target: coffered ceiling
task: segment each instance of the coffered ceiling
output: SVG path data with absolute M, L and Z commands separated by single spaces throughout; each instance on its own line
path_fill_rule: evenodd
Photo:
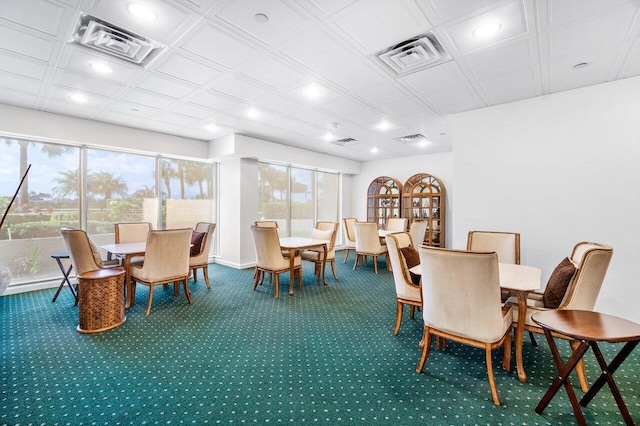
M 0 0 L 0 102 L 40 110 L 208 141 L 235 132 L 306 149 L 362 161 L 452 150 L 448 115 L 638 75 L 640 71 L 640 0 L 149 0 Z M 72 41 L 81 18 L 86 16 L 159 48 L 140 65 Z M 392 69 L 377 56 L 383 51 L 415 38 L 427 43 L 414 48 L 401 47 L 391 61 L 404 72 Z M 119 45 L 107 31 L 95 38 L 109 49 L 130 53 L 138 46 Z M 133 3 L 146 6 L 156 15 L 144 21 L 129 12 Z M 474 34 L 480 25 L 493 24 L 498 31 L 483 38 Z M 443 57 L 430 67 L 419 69 L 419 59 Z M 399 141 L 399 137 L 421 133 L 425 140 Z M 112 72 L 98 73 L 96 64 L 106 64 Z M 338 138 L 355 140 L 336 144 Z M 80 103 L 71 96 L 81 94 Z

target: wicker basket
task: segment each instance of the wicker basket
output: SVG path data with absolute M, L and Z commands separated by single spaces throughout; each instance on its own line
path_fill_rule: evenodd
M 81 333 L 93 333 L 105 331 L 116 327 L 124 323 L 126 319 L 124 312 L 124 279 L 125 271 L 121 269 L 103 269 L 84 273 L 78 276 L 79 322 L 77 331 Z

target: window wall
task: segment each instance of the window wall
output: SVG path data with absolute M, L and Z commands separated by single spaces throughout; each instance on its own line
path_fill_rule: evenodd
M 98 245 L 114 242 L 114 222 L 147 221 L 152 223 L 154 229 L 193 227 L 197 221 L 215 221 L 215 165 L 204 162 L 178 160 L 157 156 L 21 139 L 5 138 L 0 137 L 0 215 L 4 213 L 30 163 L 31 167 L 0 230 L 0 265 L 9 268 L 12 276 L 11 286 L 49 280 L 62 277 L 57 265 L 50 257 L 53 253 L 67 251 L 59 233 L 62 227 L 83 228 Z
M 328 172 L 260 162 L 258 166 L 258 220 L 276 220 L 279 225 L 280 236 L 308 236 L 318 220 L 329 221 L 338 221 L 339 213 L 339 187 L 340 183 L 339 174 Z

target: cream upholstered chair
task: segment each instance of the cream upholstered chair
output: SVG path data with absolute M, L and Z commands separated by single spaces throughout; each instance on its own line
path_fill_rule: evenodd
M 330 264 L 334 278 L 334 279 L 338 280 L 338 279 L 335 267 L 335 243 L 338 226 L 338 222 L 318 222 L 315 229 L 311 230 L 311 238 L 316 239 L 326 240 L 330 241 L 327 247 L 327 256 L 326 263 Z M 307 261 L 314 262 L 315 266 L 315 272 L 317 276 L 317 281 L 319 281 L 322 274 L 322 269 L 324 250 L 320 247 L 306 250 L 300 254 L 302 259 Z
M 152 304 L 154 286 L 174 283 L 174 293 L 177 293 L 179 283 L 182 282 L 188 302 L 193 303 L 188 285 L 190 248 L 192 231 L 191 227 L 182 229 L 160 230 L 149 231 L 147 235 L 145 256 L 143 265 L 132 265 L 131 271 L 132 287 L 132 300 L 135 300 L 135 291 L 136 283 L 142 284 L 149 287 L 149 294 L 146 315 L 149 315 Z
M 198 222 L 193 231 L 204 234 L 201 242 L 200 247 L 192 247 L 190 251 L 189 266 L 190 270 L 193 272 L 193 278 L 194 282 L 197 281 L 197 269 L 202 268 L 205 281 L 207 288 L 210 288 L 210 282 L 208 272 L 209 255 L 211 243 L 213 239 L 213 234 L 217 224 L 205 222 Z
M 260 227 L 272 227 L 277 229 L 279 228 L 278 223 L 277 221 L 263 220 L 261 221 L 255 221 L 254 224 L 255 226 Z
M 564 309 L 592 311 L 596 302 L 614 250 L 607 245 L 591 242 L 580 242 L 574 246 L 571 256 L 563 263 L 574 266 L 576 270 L 571 269 L 572 274 L 568 276 L 569 280 L 563 296 L 557 307 L 545 307 L 546 298 L 544 293 L 549 290 L 529 293 L 527 300 L 527 310 L 525 322 L 525 330 L 529 331 L 532 341 L 535 345 L 535 340 L 532 333 L 544 334 L 542 328 L 530 318 L 534 313 L 551 309 Z M 586 393 L 589 388 L 583 364 L 581 360 L 576 369 L 582 390 Z M 509 298 L 506 302 L 514 307 L 514 320 L 518 315 L 517 302 L 516 298 Z M 550 278 L 547 287 L 551 286 L 556 271 L 560 271 L 562 262 L 556 269 Z M 578 342 L 569 341 L 574 349 L 578 346 Z
M 410 318 L 414 318 L 415 307 L 422 307 L 422 298 L 419 284 L 414 284 L 407 264 L 406 259 L 401 250 L 406 249 L 413 246 L 411 235 L 405 232 L 391 234 L 386 236 L 386 244 L 394 278 L 397 298 L 397 312 L 395 326 L 393 334 L 397 335 L 400 327 L 403 315 L 403 309 L 405 304 L 410 306 Z
M 290 271 L 290 260 L 283 257 L 281 248 L 276 228 L 272 227 L 266 227 L 252 226 L 251 231 L 254 242 L 256 253 L 256 268 L 255 281 L 253 290 L 256 290 L 257 286 L 262 283 L 264 273 L 274 274 L 274 297 L 279 298 L 279 274 Z M 297 277 L 299 286 L 301 286 L 301 277 L 302 269 L 300 256 L 295 256 L 294 261 L 295 274 Z
M 346 263 L 349 254 L 349 250 L 354 250 L 356 246 L 355 245 L 355 232 L 354 225 L 358 220 L 355 218 L 345 218 L 343 219 L 345 234 L 345 255 L 342 263 Z
M 356 247 L 356 257 L 353 269 L 356 269 L 360 259 L 363 258 L 366 263 L 367 256 L 373 256 L 374 270 L 377 275 L 378 273 L 378 269 L 377 260 L 378 256 L 387 254 L 387 246 L 381 244 L 376 223 L 370 222 L 356 222 L 354 224 Z M 388 257 L 386 257 L 387 265 L 388 263 Z
M 407 231 L 407 224 L 408 220 L 405 218 L 389 218 L 388 220 L 387 218 L 386 229 L 387 231 L 396 232 L 403 232 Z
M 111 267 L 118 266 L 118 261 L 114 260 L 106 261 L 102 259 L 98 246 L 92 241 L 88 237 L 84 230 L 76 229 L 64 228 L 60 230 L 73 266 L 75 270 L 76 275 L 80 275 L 84 273 L 98 270 L 107 267 Z
M 423 245 L 426 232 L 428 225 L 428 221 L 412 221 L 409 231 L 413 242 L 416 247 Z
M 426 247 L 419 247 L 419 251 L 422 276 L 421 289 L 422 293 L 424 326 L 423 349 L 416 371 L 421 372 L 430 350 L 431 342 L 431 335 L 484 349 L 488 377 L 494 404 L 500 405 L 495 383 L 492 361 L 492 350 L 503 345 L 503 369 L 510 371 L 512 311 L 508 306 L 503 310 L 500 297 L 498 262 L 496 253 L 476 252 Z
M 145 242 L 147 239 L 147 233 L 152 230 L 152 224 L 148 222 L 124 222 L 114 224 L 115 232 L 115 243 L 119 244 L 139 242 Z M 145 258 L 141 256 L 132 258 L 131 263 L 134 264 L 140 264 Z
M 496 252 L 500 263 L 520 264 L 520 233 L 488 231 L 471 231 L 468 233 L 467 246 L 467 250 L 471 251 L 490 252 Z

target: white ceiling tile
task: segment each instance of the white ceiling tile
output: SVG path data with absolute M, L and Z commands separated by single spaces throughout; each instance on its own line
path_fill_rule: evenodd
M 138 67 L 99 53 L 97 51 L 73 45 L 66 45 L 61 56 L 60 66 L 67 69 L 79 71 L 86 74 L 92 78 L 108 80 L 113 82 L 128 83 L 135 77 L 144 72 L 142 68 Z M 107 64 L 114 72 L 107 74 L 96 73 L 91 67 L 90 64 L 95 62 Z
M 480 86 L 490 98 L 494 94 L 499 94 L 511 92 L 520 92 L 524 90 L 532 96 L 535 96 L 535 77 L 532 70 L 528 68 L 499 75 L 478 81 Z
M 145 74 L 143 77 L 136 81 L 135 86 L 143 89 L 163 95 L 175 98 L 182 98 L 196 89 L 192 86 L 178 82 L 173 79 L 167 78 L 154 74 Z
M 551 25 L 559 25 L 565 23 L 584 19 L 599 14 L 609 9 L 625 5 L 630 5 L 638 7 L 638 2 L 635 0 L 608 0 L 604 1 L 600 0 L 547 0 L 550 22 Z
M 226 110 L 233 107 L 237 104 L 237 100 L 232 100 L 221 95 L 209 92 L 200 92 L 189 98 L 189 102 L 195 103 L 200 105 L 222 111 Z
M 369 127 L 373 126 L 383 120 L 384 116 L 378 112 L 368 109 L 364 110 L 350 114 L 347 118 L 349 121 L 358 124 L 362 126 Z
M 464 15 L 473 10 L 485 5 L 495 0 L 484 1 L 478 0 L 430 0 L 428 3 L 432 8 L 439 19 L 448 18 L 448 17 Z
M 105 80 L 84 75 L 74 72 L 59 69 L 54 74 L 52 81 L 56 84 L 80 90 L 94 93 L 105 96 L 114 96 L 122 86 L 116 83 L 109 82 Z
M 272 126 L 278 127 L 284 129 L 288 129 L 299 126 L 301 124 L 300 121 L 289 118 L 279 115 L 273 115 L 269 117 L 268 124 Z
M 576 88 L 581 87 L 597 84 L 607 81 L 609 74 L 608 72 L 599 72 L 601 73 L 589 74 L 583 75 L 579 77 L 562 80 L 555 80 L 550 82 L 551 90 L 554 92 L 569 90 Z
M 333 22 L 362 46 L 368 54 L 374 53 L 392 46 L 422 33 L 429 29 L 430 25 L 424 16 L 413 2 L 405 2 L 395 1 L 390 8 L 388 0 L 361 0 L 343 11 Z
M 282 113 L 286 113 L 297 110 L 305 108 L 305 105 L 302 104 L 282 95 L 276 95 L 263 98 L 255 101 L 255 104 L 262 107 L 275 111 Z
M 349 6 L 349 4 L 354 2 L 356 0 L 295 0 L 300 4 L 316 16 L 323 18 L 330 16 L 343 9 Z
M 180 48 L 206 59 L 222 65 L 226 67 L 231 68 L 250 58 L 255 52 L 255 50 L 239 40 L 223 32 L 207 21 L 203 22 L 187 34 L 179 45 Z
M 360 111 L 368 107 L 362 103 L 357 101 L 346 95 L 340 95 L 326 102 L 321 104 L 321 107 L 339 116 L 342 115 L 347 115 L 354 112 Z
M 243 74 L 272 87 L 280 88 L 300 80 L 306 76 L 282 61 L 273 57 L 267 57 L 267 58 L 256 63 L 252 63 L 246 67 L 247 68 L 241 72 Z
M 413 99 L 406 99 L 400 101 L 387 104 L 380 105 L 380 108 L 389 113 L 394 115 L 401 116 L 401 117 L 416 114 L 423 111 L 427 108 L 422 104 Z
M 382 84 L 364 89 L 355 92 L 356 95 L 364 99 L 374 105 L 387 104 L 406 99 L 412 96 L 405 90 L 393 82 L 387 82 Z
M 153 70 L 196 85 L 204 85 L 216 78 L 220 76 L 222 72 L 217 70 L 212 67 L 180 54 L 171 52 L 167 52 L 153 67 Z
M 2 0 L 0 3 L 0 17 L 26 27 L 55 37 L 58 33 L 65 10 L 63 6 L 52 1 L 46 0 L 40 1 L 36 7 L 32 7 L 24 0 Z
M 145 105 L 150 107 L 159 108 L 165 108 L 175 101 L 175 99 L 152 92 L 141 90 L 130 90 L 123 94 L 120 99 L 138 104 Z
M 35 61 L 11 54 L 4 54 L 0 53 L 0 70 L 24 76 L 42 80 L 44 79 L 47 71 L 47 66 L 42 62 Z
M 305 33 L 296 38 L 294 43 L 281 50 L 282 53 L 301 64 L 315 71 L 340 66 L 357 56 L 346 49 L 339 43 L 326 34 L 323 30 L 316 30 Z
M 5 72 L 0 72 L 0 87 L 9 88 L 9 89 L 19 87 L 21 91 L 33 94 L 35 95 L 39 93 L 42 84 L 41 80 L 22 76 L 17 74 Z
M 480 100 L 470 100 L 470 101 L 457 104 L 453 104 L 442 107 L 440 109 L 443 113 L 447 114 L 455 114 L 467 111 L 481 108 L 485 106 Z
M 235 76 L 229 75 L 215 82 L 209 86 L 209 89 L 246 101 L 251 101 L 267 93 L 267 90 L 264 89 Z
M 308 105 L 317 105 L 328 101 L 338 95 L 336 91 L 324 84 L 312 81 L 293 87 L 285 92 L 289 96 L 293 99 Z M 315 97 L 309 97 L 308 93 L 311 88 L 319 94 Z
M 492 105 L 497 105 L 505 103 L 512 102 L 534 97 L 536 96 L 536 88 L 530 86 L 528 87 L 523 87 L 519 89 L 515 89 L 510 91 L 498 92 L 493 92 L 488 95 Z
M 467 55 L 463 59 L 470 68 L 476 78 L 483 79 L 494 75 L 503 74 L 508 72 L 526 67 L 530 67 L 534 65 L 533 52 L 531 44 L 533 40 L 531 38 L 516 40 L 515 42 L 502 45 L 495 49 L 485 50 L 480 54 Z
M 37 95 L 30 93 L 22 92 L 24 91 L 13 90 L 13 88 L 3 88 L 0 92 L 0 103 L 4 103 L 10 105 L 14 105 L 29 108 L 33 108 L 38 99 Z
M 447 34 L 459 52 L 464 54 L 521 36 L 527 34 L 528 28 L 523 7 L 523 3 L 519 1 L 512 1 L 507 3 L 499 2 L 500 6 L 478 15 L 458 22 L 456 21 L 449 24 L 445 24 L 442 30 Z M 486 22 L 490 22 L 495 21 L 499 22 L 501 26 L 498 32 L 492 36 L 485 38 L 474 37 L 473 33 L 477 27 Z
M 174 1 L 162 1 L 148 2 L 149 6 L 153 9 L 156 14 L 156 19 L 149 21 L 139 19 L 129 13 L 127 7 L 131 0 L 93 0 L 91 9 L 84 11 L 114 24 L 121 26 L 123 29 L 131 31 L 141 36 L 165 43 L 173 40 L 180 32 L 185 30 L 190 22 L 195 19 L 188 10 Z
M 399 78 L 400 81 L 410 86 L 412 89 L 421 94 L 428 93 L 445 88 L 459 85 L 465 81 L 464 76 L 460 70 L 459 66 L 454 62 L 448 62 L 443 64 L 414 73 L 404 77 Z
M 230 2 L 215 15 L 232 25 L 236 28 L 252 36 L 266 44 L 270 45 L 289 34 L 295 30 L 304 26 L 306 22 L 304 18 L 289 7 L 287 3 L 276 0 L 243 0 Z M 254 16 L 259 13 L 268 16 L 268 22 L 260 23 Z
M 291 116 L 308 123 L 312 124 L 326 122 L 330 122 L 335 121 L 335 118 L 329 115 L 312 108 L 302 110 L 298 111 L 288 114 Z
M 48 97 L 43 103 L 43 109 L 50 111 L 54 111 L 59 114 L 63 114 L 83 118 L 93 118 L 98 114 L 99 110 L 90 105 L 84 104 L 78 104 L 65 101 L 62 101 L 56 97 Z
M 607 49 L 585 52 L 581 55 L 569 57 L 548 63 L 550 72 L 549 75 L 552 81 L 574 78 L 581 78 L 587 75 L 596 73 L 603 74 L 607 74 L 612 71 L 620 50 L 621 46 L 611 46 Z M 587 66 L 575 68 L 573 66 L 582 63 L 587 63 Z
M 72 108 L 88 108 L 89 110 L 105 108 L 113 102 L 111 98 L 97 94 L 63 87 L 50 86 L 47 91 L 47 99 L 51 99 L 62 104 L 67 104 L 72 105 Z M 84 103 L 78 103 L 71 100 L 70 95 L 80 93 L 86 96 L 88 102 Z
M 54 50 L 54 41 L 1 25 L 0 26 L 0 40 L 11 40 L 11 43 L 5 42 L 0 45 L 0 50 L 5 50 L 19 54 L 27 57 L 44 61 L 49 61 Z
M 563 27 L 549 32 L 550 58 L 553 60 L 592 49 L 598 49 L 611 44 L 616 44 L 625 39 L 635 15 L 630 13 L 630 8 L 624 8 L 620 9 L 616 9 L 609 13 L 599 15 L 596 17 L 568 26 Z M 602 28 L 607 28 L 607 31 L 602 31 Z
M 365 62 L 357 61 L 338 68 L 337 70 L 331 73 L 327 74 L 327 78 L 349 91 L 354 91 L 379 84 L 389 79 L 373 69 L 372 66 Z
M 159 120 L 163 122 L 180 126 L 189 126 L 200 120 L 197 118 L 173 112 L 161 112 L 154 117 L 155 120 Z
M 156 114 L 161 111 L 159 109 L 150 107 L 149 106 L 123 101 L 117 101 L 109 105 L 109 111 L 114 112 L 131 115 L 132 117 L 147 118 Z
M 429 93 L 425 98 L 438 108 L 453 105 L 466 103 L 479 100 L 477 96 L 467 85 L 462 85 L 453 87 Z
M 217 111 L 206 108 L 201 107 L 190 103 L 179 103 L 171 106 L 171 111 L 182 115 L 189 116 L 193 117 L 200 120 L 209 118 L 213 116 Z

